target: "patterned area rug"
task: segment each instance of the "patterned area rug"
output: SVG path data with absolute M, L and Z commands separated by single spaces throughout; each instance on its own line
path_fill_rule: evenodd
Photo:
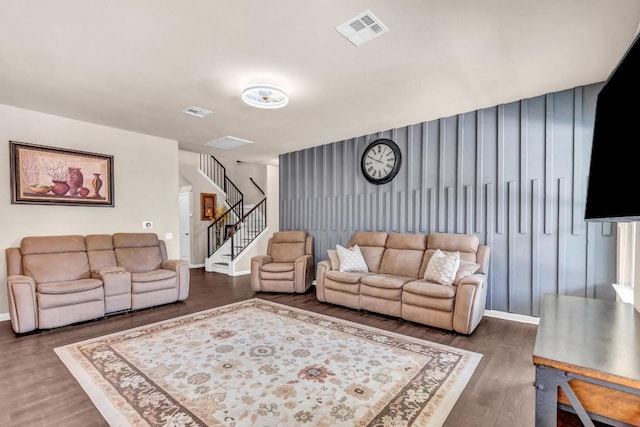
M 331 426 L 441 426 L 479 363 L 481 355 L 258 299 L 253 299 L 57 348 L 56 353 L 75 377 L 108 422 L 114 426 Z

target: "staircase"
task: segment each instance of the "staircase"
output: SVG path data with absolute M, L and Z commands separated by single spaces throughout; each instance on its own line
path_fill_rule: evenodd
M 242 251 L 248 247 L 266 228 L 266 196 L 257 205 L 245 205 L 243 194 L 233 182 L 227 176 L 225 167 L 214 157 L 206 154 L 200 154 L 199 170 L 206 176 L 220 189 L 224 192 L 224 205 L 227 209 L 225 213 L 210 224 L 207 230 L 207 258 L 205 262 L 205 270 L 218 272 L 226 274 L 233 274 L 233 262 Z M 252 183 L 258 185 L 251 179 Z

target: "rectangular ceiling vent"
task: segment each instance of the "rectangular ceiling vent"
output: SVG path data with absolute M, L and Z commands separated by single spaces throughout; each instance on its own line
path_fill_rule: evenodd
M 194 117 L 199 117 L 201 118 L 213 113 L 211 111 L 201 108 L 193 106 L 191 106 L 181 111 L 184 113 L 190 115 Z
M 387 27 L 369 10 L 366 11 L 351 19 L 335 28 L 336 30 L 356 46 L 358 46 L 389 31 Z
M 240 147 L 248 144 L 252 144 L 254 142 L 246 140 L 230 136 L 224 136 L 226 137 L 219 138 L 215 140 L 208 142 L 204 144 L 210 147 L 228 150 Z

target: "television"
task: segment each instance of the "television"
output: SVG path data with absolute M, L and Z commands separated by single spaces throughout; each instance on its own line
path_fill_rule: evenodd
M 640 191 L 635 187 L 640 185 L 640 155 L 636 154 L 640 144 L 640 35 L 637 35 L 631 46 L 605 82 L 597 97 L 590 164 L 586 198 L 585 221 L 602 222 L 627 222 L 640 220 Z

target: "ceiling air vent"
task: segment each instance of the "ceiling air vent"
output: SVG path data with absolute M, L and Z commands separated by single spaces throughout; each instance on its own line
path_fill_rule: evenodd
M 389 31 L 388 29 L 371 11 L 367 10 L 359 15 L 336 27 L 336 30 L 356 46 L 358 46 Z
M 237 148 L 248 144 L 252 144 L 254 142 L 246 140 L 230 136 L 226 136 L 209 142 L 204 144 L 205 145 L 215 148 L 223 149 L 227 150 Z
M 199 117 L 201 118 L 213 113 L 211 111 L 201 108 L 193 106 L 191 106 L 181 111 L 184 113 L 190 115 L 194 117 Z

